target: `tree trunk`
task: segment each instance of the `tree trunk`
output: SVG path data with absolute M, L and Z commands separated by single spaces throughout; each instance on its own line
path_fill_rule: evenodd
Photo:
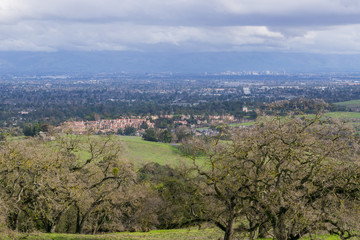
M 18 230 L 19 214 L 16 212 L 11 212 L 8 217 L 9 227 L 11 230 L 18 231 Z
M 103 202 L 102 197 L 102 196 L 95 201 L 90 206 L 82 217 L 81 218 L 80 209 L 77 205 L 76 207 L 78 211 L 77 216 L 77 222 L 76 233 L 80 233 L 81 234 L 83 230 L 84 225 L 93 209 L 97 206 Z
M 281 227 L 278 227 L 274 228 L 274 234 L 277 240 L 287 240 L 287 236 L 283 228 Z
M 52 226 L 51 222 L 47 219 L 45 219 L 43 220 L 44 226 L 46 233 L 51 233 Z
M 51 232 L 50 230 L 51 233 L 55 233 L 56 228 L 56 224 L 53 224 L 51 228 Z
M 291 234 L 289 238 L 289 240 L 296 240 L 300 239 L 300 234 L 294 235 Z
M 77 229 L 77 233 L 82 234 L 83 232 L 83 228 L 90 214 L 93 209 L 97 204 L 96 203 L 92 205 L 82 217 L 80 215 L 80 209 L 78 212 L 78 220 Z
M 284 223 L 282 215 L 281 214 L 277 220 L 276 221 L 274 225 L 273 223 L 274 236 L 275 236 L 277 240 L 288 240 L 287 237 L 285 223 Z
M 77 227 L 77 232 L 78 234 L 82 234 L 83 233 L 83 229 L 85 222 L 87 218 L 86 214 L 85 216 L 83 216 L 80 222 Z
M 289 208 L 281 207 L 280 208 L 275 214 L 272 214 L 271 219 L 271 221 L 275 238 L 278 240 L 288 240 L 288 235 L 285 222 L 285 215 L 288 209 Z
M 265 223 L 266 224 L 263 224 L 259 226 L 258 235 L 259 238 L 266 238 L 269 231 L 271 227 L 269 226 Z
M 229 219 L 227 223 L 224 237 L 224 240 L 232 240 L 234 232 L 234 222 L 235 220 L 234 215 L 232 212 L 229 217 Z
M 78 206 L 75 206 L 77 211 L 76 224 L 76 228 L 75 232 L 78 233 L 80 233 L 82 229 L 80 227 L 80 216 L 81 218 L 80 214 L 80 210 Z
M 96 234 L 98 229 L 100 219 L 99 221 L 99 214 L 97 214 L 96 217 L 95 221 L 93 222 L 95 222 L 95 226 L 93 228 L 93 235 L 95 235 Z
M 62 215 L 64 211 L 60 211 L 57 215 L 52 223 L 51 229 L 51 233 L 55 233 L 56 227 L 60 221 Z

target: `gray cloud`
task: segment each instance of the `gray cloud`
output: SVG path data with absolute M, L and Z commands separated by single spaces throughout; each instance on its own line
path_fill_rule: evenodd
M 61 50 L 130 50 L 147 51 L 153 47 L 161 50 L 162 45 L 171 46 L 175 49 L 187 51 L 289 51 L 355 53 L 360 53 L 360 2 L 356 0 L 220 0 L 64 0 L 1 0 L 0 5 L 0 50 L 56 51 Z

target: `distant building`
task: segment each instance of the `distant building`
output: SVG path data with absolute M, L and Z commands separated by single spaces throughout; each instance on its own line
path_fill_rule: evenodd
M 250 95 L 251 93 L 250 88 L 245 88 L 244 86 L 243 90 L 245 95 Z

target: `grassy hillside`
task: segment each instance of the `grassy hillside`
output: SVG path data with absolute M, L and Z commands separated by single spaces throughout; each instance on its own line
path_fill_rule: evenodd
M 116 138 L 120 137 L 122 144 L 122 158 L 128 160 L 135 165 L 136 168 L 139 168 L 145 164 L 151 162 L 160 163 L 158 164 L 165 165 L 176 166 L 180 163 L 189 160 L 185 157 L 184 157 L 176 144 L 172 144 L 156 142 L 144 141 L 141 137 L 131 136 L 113 136 Z M 80 150 L 78 153 L 83 161 L 90 157 L 90 152 Z M 73 136 L 76 138 L 81 139 L 85 138 L 85 136 Z M 98 138 L 103 138 L 106 136 L 95 136 Z
M 115 136 L 120 138 L 122 142 L 122 154 L 123 158 L 128 160 L 134 164 L 136 169 L 149 162 L 155 162 L 164 165 L 177 166 L 178 164 L 189 160 L 185 157 L 184 157 L 176 144 L 172 144 L 156 142 L 144 141 L 141 137 L 131 136 Z M 86 151 L 81 150 L 77 152 L 79 156 L 80 154 L 80 159 L 84 160 L 90 157 L 90 154 Z M 26 137 L 10 137 L 9 140 L 12 141 L 20 141 Z M 85 136 L 74 136 L 72 137 L 79 139 L 84 140 Z M 48 142 L 49 146 L 55 143 Z M 99 139 L 105 136 L 97 136 Z
M 360 100 L 350 100 L 352 101 L 348 101 L 335 103 L 335 105 L 349 107 L 360 107 Z
M 345 119 L 360 119 L 360 112 L 328 112 L 330 113 L 326 113 L 325 116 L 332 117 L 332 118 Z
M 163 165 L 167 164 L 173 166 L 175 166 L 182 162 L 187 160 L 181 153 L 176 145 L 154 142 L 144 141 L 141 137 L 125 136 L 120 136 L 121 139 L 124 145 L 124 158 L 125 158 L 134 163 L 137 168 L 149 162 L 155 162 Z

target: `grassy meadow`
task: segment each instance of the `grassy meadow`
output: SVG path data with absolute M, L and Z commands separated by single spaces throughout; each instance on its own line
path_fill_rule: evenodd
M 143 141 L 142 137 L 132 136 L 121 136 L 115 135 L 114 138 L 120 138 L 122 146 L 122 158 L 125 159 L 134 164 L 135 168 L 140 168 L 145 164 L 150 162 L 154 162 L 163 165 L 169 165 L 174 167 L 188 160 L 186 157 L 184 157 L 176 144 L 172 144 L 157 142 Z M 86 151 L 77 151 L 83 161 L 90 157 L 90 153 Z M 80 138 L 84 138 L 84 136 L 73 136 L 71 137 Z M 99 135 L 98 138 L 103 138 L 104 136 Z
M 180 151 L 176 145 L 163 143 L 155 142 L 144 141 L 141 137 L 129 136 L 121 136 L 120 139 L 122 140 L 124 148 L 123 151 L 123 157 L 128 160 L 134 164 L 136 168 L 140 167 L 145 164 L 151 162 L 160 163 L 158 164 L 165 165 L 176 166 L 182 162 L 189 161 L 184 157 L 183 157 Z
M 336 118 L 344 120 L 349 119 L 347 120 L 356 119 L 360 119 L 360 112 L 328 112 L 330 113 L 326 113 L 325 116 L 333 118 Z
M 359 107 L 360 105 L 360 99 L 358 100 L 354 100 L 342 102 L 335 103 L 335 105 L 347 107 Z

